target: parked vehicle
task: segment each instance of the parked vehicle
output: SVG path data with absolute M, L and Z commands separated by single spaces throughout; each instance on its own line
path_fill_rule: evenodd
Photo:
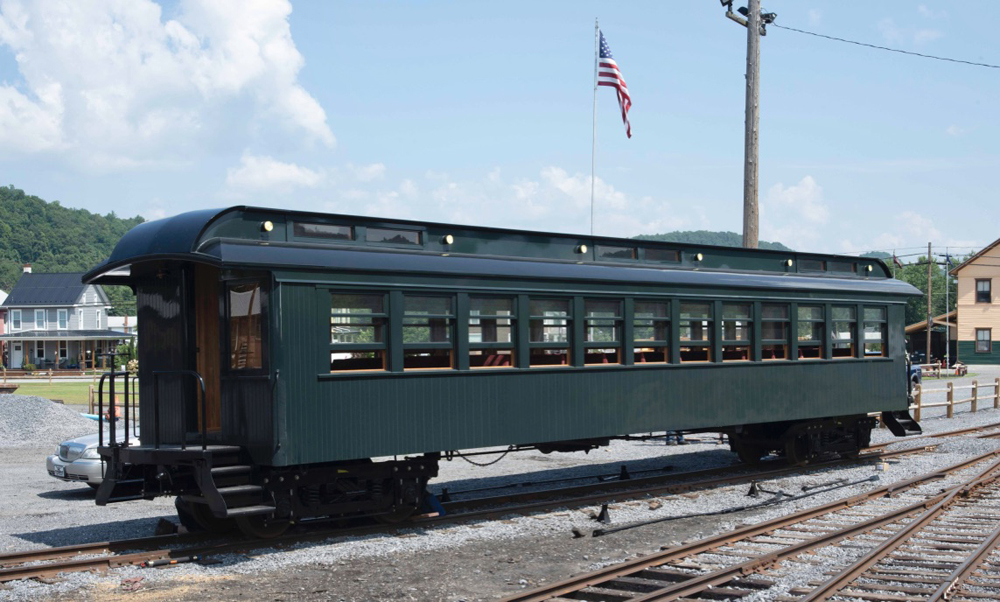
M 85 483 L 96 490 L 104 479 L 103 469 L 105 464 L 98 453 L 99 435 L 95 433 L 62 442 L 56 449 L 56 453 L 47 457 L 46 462 L 46 468 L 50 476 L 66 482 L 76 482 Z M 141 440 L 133 435 L 130 439 L 130 444 L 139 445 Z M 119 431 L 116 435 L 116 440 L 124 441 L 124 431 Z M 104 442 L 108 441 L 107 433 Z
M 920 432 L 908 413 L 904 341 L 905 303 L 920 291 L 894 278 L 878 259 L 559 234 L 244 207 L 190 212 L 136 226 L 120 240 L 108 260 L 84 275 L 84 283 L 132 286 L 138 309 L 141 446 L 123 447 L 114 439 L 98 451 L 110 464 L 97 504 L 177 495 L 206 522 L 234 519 L 244 532 L 257 536 L 277 535 L 295 520 L 365 515 L 388 521 L 403 519 L 421 506 L 442 454 L 490 446 L 551 451 L 587 451 L 624 435 L 655 431 L 724 432 L 738 456 L 750 463 L 776 451 L 801 464 L 826 454 L 852 455 L 868 445 L 876 411 L 896 436 Z

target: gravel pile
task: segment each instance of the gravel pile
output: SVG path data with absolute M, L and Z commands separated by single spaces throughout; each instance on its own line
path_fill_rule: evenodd
M 65 440 L 97 432 L 98 426 L 96 422 L 82 416 L 76 411 L 41 397 L 6 394 L 0 396 L 0 447 L 49 447 L 54 446 Z

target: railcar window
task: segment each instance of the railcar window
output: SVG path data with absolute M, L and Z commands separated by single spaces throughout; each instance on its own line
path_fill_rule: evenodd
M 380 293 L 331 293 L 330 333 L 330 372 L 383 370 L 387 369 L 386 360 L 386 336 L 385 331 L 387 319 L 385 308 L 385 296 Z
M 366 242 L 397 244 L 416 245 L 421 245 L 421 233 L 417 231 L 368 227 L 366 231 Z
M 789 360 L 788 350 L 789 340 L 789 306 L 785 304 L 763 304 L 761 308 L 761 326 L 762 360 Z
M 887 341 L 887 322 L 886 309 L 882 308 L 864 307 L 864 353 L 866 357 L 881 356 L 888 356 Z
M 585 354 L 584 363 L 600 365 L 607 364 L 621 364 L 622 301 L 616 300 L 584 299 L 585 317 Z
M 844 273 L 856 273 L 856 265 L 854 262 L 836 261 L 829 261 L 827 264 L 827 268 L 829 272 Z
M 711 351 L 712 339 L 711 335 L 713 320 L 711 303 L 680 303 L 680 322 L 679 326 L 681 362 L 704 362 L 711 361 Z
M 634 247 L 627 247 L 600 245 L 596 245 L 595 250 L 597 259 L 618 259 L 633 260 L 637 258 L 637 249 Z
M 811 259 L 800 259 L 798 263 L 799 270 L 803 272 L 821 272 L 826 270 L 826 265 L 824 261 Z
M 230 339 L 230 369 L 237 370 L 262 369 L 262 356 L 261 288 L 259 283 L 258 282 L 228 284 L 228 301 L 227 305 Z
M 403 341 L 404 357 L 404 370 L 433 369 L 448 369 L 454 367 L 453 354 L 454 300 L 451 296 L 428 296 L 404 295 Z
M 514 298 L 470 297 L 470 309 L 468 335 L 470 351 L 470 369 L 483 368 L 514 367 L 514 338 L 516 314 Z
M 832 359 L 855 357 L 854 345 L 856 329 L 856 307 L 848 306 L 832 306 L 832 355 Z
M 355 235 L 353 227 L 340 225 L 329 224 L 309 223 L 295 222 L 293 225 L 293 235 L 297 237 L 314 238 L 329 240 L 355 240 Z
M 680 258 L 679 251 L 675 250 L 655 248 L 646 248 L 644 254 L 645 260 L 659 262 L 680 262 Z
M 824 314 L 824 308 L 820 306 L 799 305 L 798 310 L 798 350 L 799 359 L 823 359 Z
M 723 361 L 749 361 L 751 357 L 752 331 L 752 306 L 748 304 L 736 304 L 726 303 L 722 305 L 723 353 Z
M 669 302 L 636 301 L 634 309 L 633 336 L 634 344 L 634 360 L 635 364 L 658 363 L 669 363 L 670 319 L 670 306 Z
M 530 323 L 529 330 L 530 366 L 567 366 L 571 363 L 569 353 L 570 347 L 569 335 L 571 323 L 570 299 L 530 299 L 529 304 Z

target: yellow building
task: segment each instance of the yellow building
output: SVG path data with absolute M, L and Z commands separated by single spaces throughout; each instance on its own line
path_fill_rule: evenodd
M 966 364 L 1000 364 L 1000 294 L 995 290 L 1000 284 L 1000 238 L 951 271 L 958 281 L 957 304 L 957 344 L 959 360 Z

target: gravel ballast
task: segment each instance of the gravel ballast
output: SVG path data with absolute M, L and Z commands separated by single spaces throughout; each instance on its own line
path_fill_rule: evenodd
M 41 397 L 10 394 L 0 395 L 0 447 L 48 446 L 53 447 L 65 440 L 88 434 L 96 433 L 99 427 L 97 422 L 83 416 L 78 412 L 68 407 Z
M 892 442 L 891 448 L 935 446 L 935 450 L 891 460 L 881 471 L 872 463 L 779 478 L 759 484 L 766 490 L 800 496 L 805 485 L 813 495 L 778 504 L 760 505 L 781 495 L 767 492 L 756 498 L 747 497 L 745 484 L 699 492 L 612 503 L 610 528 L 658 519 L 672 519 L 600 537 L 572 538 L 573 528 L 587 534 L 601 526 L 590 518 L 599 508 L 567 509 L 468 524 L 404 530 L 391 534 L 335 538 L 327 541 L 218 557 L 220 565 L 182 565 L 168 570 L 120 569 L 105 574 L 70 574 L 51 583 L 21 582 L 0 586 L 0 600 L 50 599 L 65 600 L 133 599 L 144 590 L 150 600 L 212 599 L 381 600 L 493 600 L 516 591 L 655 551 L 660 548 L 784 515 L 794 510 L 819 505 L 937 469 L 1000 447 L 1000 441 L 973 437 L 896 439 L 883 429 L 873 435 L 873 442 Z M 88 487 L 59 482 L 44 473 L 44 457 L 58 440 L 43 447 L 31 443 L 5 450 L 9 466 L 0 472 L 0 549 L 9 550 L 151 535 L 159 518 L 175 520 L 172 499 L 121 503 L 98 508 Z M 614 474 L 625 464 L 631 472 L 669 468 L 676 472 L 733 464 L 736 456 L 705 433 L 688 446 L 665 446 L 662 440 L 615 442 L 607 448 L 581 453 L 544 455 L 536 452 L 513 454 L 484 469 L 458 459 L 441 463 L 441 475 L 430 488 L 456 491 L 549 479 Z M 922 425 L 926 434 L 1000 422 L 1000 412 L 982 403 L 978 413 L 958 412 L 953 420 L 925 415 Z M 765 601 L 800 583 L 790 570 L 779 587 L 753 597 Z M 139 578 L 140 592 L 123 593 L 122 585 Z M 491 496 L 525 489 L 520 487 L 476 493 Z M 958 477 L 929 485 L 936 492 Z M 761 506 L 737 512 L 705 516 L 752 505 Z M 804 576 L 823 568 L 800 565 Z M 845 478 L 848 486 L 830 485 Z

